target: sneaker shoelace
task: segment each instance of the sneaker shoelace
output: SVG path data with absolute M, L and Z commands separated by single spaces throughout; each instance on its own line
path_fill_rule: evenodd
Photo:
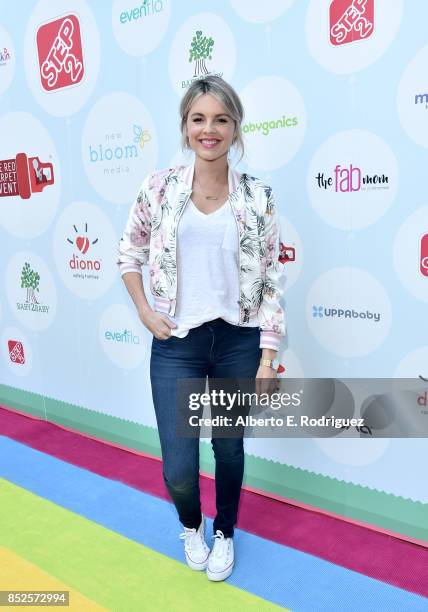
M 179 535 L 180 540 L 185 540 L 185 546 L 191 548 L 189 549 L 194 549 L 196 544 L 196 546 L 200 544 L 201 540 L 199 537 L 200 534 L 196 528 L 187 529 Z
M 223 557 L 227 551 L 229 554 L 229 542 L 230 538 L 226 538 L 221 530 L 217 530 L 215 535 L 211 536 L 216 539 L 215 540 L 213 549 L 211 554 L 215 557 Z

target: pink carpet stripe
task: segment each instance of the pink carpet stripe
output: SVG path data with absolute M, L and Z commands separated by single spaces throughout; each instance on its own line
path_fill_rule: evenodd
M 244 490 L 241 499 L 238 527 L 261 537 L 311 554 L 341 566 L 415 593 L 428 597 L 428 583 L 427 579 L 428 553 L 426 548 L 318 512 Z M 66 429 L 32 416 L 31 418 L 14 410 L 0 407 L 0 433 L 38 450 L 103 476 L 159 497 L 169 500 L 162 478 L 162 464 L 159 459 L 135 453 Z M 202 503 L 206 515 L 213 517 L 215 513 L 215 491 L 213 478 L 202 475 L 200 481 Z M 268 516 L 268 521 L 260 518 Z

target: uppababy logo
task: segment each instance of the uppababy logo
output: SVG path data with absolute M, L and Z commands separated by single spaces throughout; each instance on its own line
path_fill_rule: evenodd
M 389 189 L 389 177 L 384 174 L 367 174 L 363 175 L 363 170 L 357 166 L 350 164 L 348 167 L 337 164 L 333 171 L 333 176 L 320 171 L 315 177 L 318 188 L 327 190 L 332 188 L 335 192 L 348 193 L 367 190 L 384 189 Z
M 120 23 L 124 24 L 128 23 L 152 16 L 160 12 L 164 9 L 164 5 L 165 1 L 159 0 L 143 0 L 140 6 L 134 7 L 129 10 L 122 11 L 119 16 Z
M 147 142 L 151 141 L 151 134 L 147 129 L 143 129 L 140 125 L 134 124 L 132 130 L 134 135 L 125 137 L 121 132 L 110 132 L 105 134 L 105 142 L 93 146 L 90 143 L 88 152 L 90 163 L 105 163 L 104 174 L 118 174 L 122 172 L 129 172 L 129 167 L 121 162 L 139 157 Z M 113 162 L 115 166 L 110 166 L 109 162 Z M 122 164 L 117 166 L 117 161 Z
M 338 46 L 369 38 L 373 34 L 374 28 L 374 0 L 333 0 L 330 6 L 330 29 L 329 27 L 331 45 Z
M 194 81 L 204 77 L 209 74 L 221 77 L 224 76 L 222 72 L 217 73 L 210 70 L 209 71 L 206 65 L 206 60 L 212 60 L 212 54 L 215 42 L 211 36 L 204 36 L 202 30 L 197 30 L 194 35 L 189 50 L 189 63 L 194 62 L 194 71 L 193 78 L 182 82 L 182 88 L 186 88 Z
M 37 156 L 28 158 L 25 153 L 18 153 L 15 158 L 4 160 L 0 160 L 0 197 L 15 196 L 19 195 L 23 199 L 29 199 L 32 194 L 41 192 L 45 187 L 54 183 L 54 176 L 52 163 L 42 163 Z
M 327 317 L 336 318 L 334 317 L 340 318 L 363 319 L 374 320 L 375 322 L 379 322 L 381 317 L 380 313 L 373 313 L 367 310 L 365 311 L 357 311 L 353 309 L 347 309 L 327 308 L 323 306 L 312 305 L 312 316 L 315 318 L 322 318 Z
M 39 293 L 39 286 L 40 276 L 37 271 L 31 269 L 30 264 L 26 262 L 23 267 L 21 273 L 21 288 L 26 290 L 26 298 L 25 302 L 17 302 L 17 309 L 43 313 L 48 314 L 50 306 L 41 304 L 37 299 L 36 292 Z
M 75 15 L 71 14 L 43 25 L 37 30 L 37 44 L 41 83 L 46 92 L 75 85 L 82 81 L 84 73 L 84 65 L 79 20 Z
M 269 135 L 270 130 L 277 129 L 285 128 L 294 127 L 298 125 L 298 121 L 297 117 L 287 117 L 283 114 L 282 118 L 269 120 L 253 123 L 252 122 L 244 124 L 242 128 L 244 133 L 257 133 L 261 132 L 265 136 Z

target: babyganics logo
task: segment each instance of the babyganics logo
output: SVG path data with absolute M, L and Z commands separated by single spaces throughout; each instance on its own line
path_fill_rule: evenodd
M 352 309 L 328 308 L 324 306 L 320 306 L 312 305 L 312 314 L 313 318 L 321 318 L 328 317 L 332 318 L 357 319 L 364 319 L 371 320 L 375 322 L 379 322 L 381 318 L 380 313 L 374 313 L 368 310 L 363 311 L 359 311 Z
M 295 127 L 298 125 L 298 121 L 297 117 L 287 117 L 284 115 L 279 119 L 274 119 L 257 122 L 255 123 L 251 122 L 243 124 L 242 129 L 245 134 L 252 133 L 260 133 L 265 136 L 268 136 L 271 130 L 285 128 Z
M 334 0 L 330 5 L 329 18 L 329 23 L 330 43 L 335 46 L 339 46 L 367 39 L 374 33 L 374 0 Z
M 67 237 L 67 242 L 73 246 L 76 249 L 77 253 L 73 253 L 72 257 L 69 261 L 69 268 L 73 273 L 73 278 L 92 279 L 98 279 L 99 277 L 98 273 L 101 269 L 101 260 L 91 258 L 86 256 L 87 252 L 91 255 L 92 249 L 93 246 L 98 243 L 98 237 L 91 240 L 87 237 L 88 229 L 88 224 L 84 223 L 84 232 L 79 232 L 78 228 L 73 224 L 74 236 L 72 237 Z
M 25 357 L 23 344 L 19 341 L 12 340 L 8 340 L 8 348 L 10 361 L 17 364 L 21 365 L 25 364 Z
M 214 46 L 214 40 L 212 37 L 204 36 L 201 30 L 197 30 L 193 36 L 189 51 L 189 63 L 194 62 L 194 71 L 193 78 L 182 82 L 182 88 L 186 88 L 194 81 L 204 77 L 208 74 L 215 75 L 220 77 L 224 76 L 222 72 L 217 73 L 208 70 L 206 64 L 206 60 L 212 60 L 212 53 Z
M 143 0 L 140 6 L 134 7 L 129 10 L 122 11 L 119 16 L 119 20 L 121 24 L 131 23 L 139 20 L 145 18 L 149 17 L 161 12 L 164 8 L 164 1 L 160 0 Z
M 79 20 L 76 15 L 71 14 L 64 17 L 51 21 L 43 25 L 38 30 L 36 36 L 41 83 L 43 88 L 47 91 L 51 91 L 75 85 L 82 81 L 84 74 L 84 64 Z
M 21 288 L 26 290 L 26 298 L 25 302 L 17 302 L 17 310 L 24 310 L 48 314 L 49 312 L 49 306 L 40 303 L 37 298 L 36 292 L 39 293 L 39 287 L 40 275 L 35 271 L 31 269 L 30 265 L 27 261 L 23 267 L 21 273 Z
M 420 272 L 423 276 L 428 277 L 428 232 L 421 237 L 420 245 L 420 249 L 419 268 Z
M 10 61 L 11 57 L 10 51 L 5 47 L 0 52 L 0 67 L 5 66 L 6 66 L 9 61 Z
M 29 199 L 32 194 L 41 192 L 45 187 L 54 183 L 54 176 L 52 163 L 42 163 L 37 156 L 28 158 L 25 153 L 18 153 L 14 159 L 0 160 L 0 197 L 15 196 L 19 195 L 23 199 Z
M 389 178 L 386 174 L 364 174 L 362 169 L 351 164 L 348 167 L 337 164 L 333 171 L 333 175 L 320 172 L 315 177 L 318 188 L 326 190 L 332 189 L 336 192 L 345 193 L 382 189 L 390 189 Z
M 100 143 L 96 145 L 89 145 L 88 153 L 90 162 L 94 164 L 102 163 L 105 164 L 104 171 L 104 175 L 115 175 L 130 172 L 129 164 L 127 165 L 126 160 L 138 158 L 141 154 L 147 142 L 151 141 L 151 134 L 147 129 L 143 129 L 140 125 L 134 124 L 132 130 L 133 135 L 124 135 L 121 131 L 106 133 L 104 139 L 104 143 Z

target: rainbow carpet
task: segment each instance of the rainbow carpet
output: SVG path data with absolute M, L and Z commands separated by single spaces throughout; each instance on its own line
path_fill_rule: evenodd
M 182 529 L 162 482 L 161 461 L 108 445 L 55 425 L 0 407 L 0 590 L 69 590 L 70 610 L 107 610 L 230 611 L 236 610 L 351 611 L 428 611 L 428 549 L 409 542 L 243 490 L 235 539 L 236 563 L 233 575 L 223 583 L 209 583 L 204 573 L 192 572 L 183 561 L 182 542 L 177 538 Z M 207 541 L 211 540 L 214 505 L 214 484 L 211 478 L 201 476 L 202 506 L 207 518 Z

